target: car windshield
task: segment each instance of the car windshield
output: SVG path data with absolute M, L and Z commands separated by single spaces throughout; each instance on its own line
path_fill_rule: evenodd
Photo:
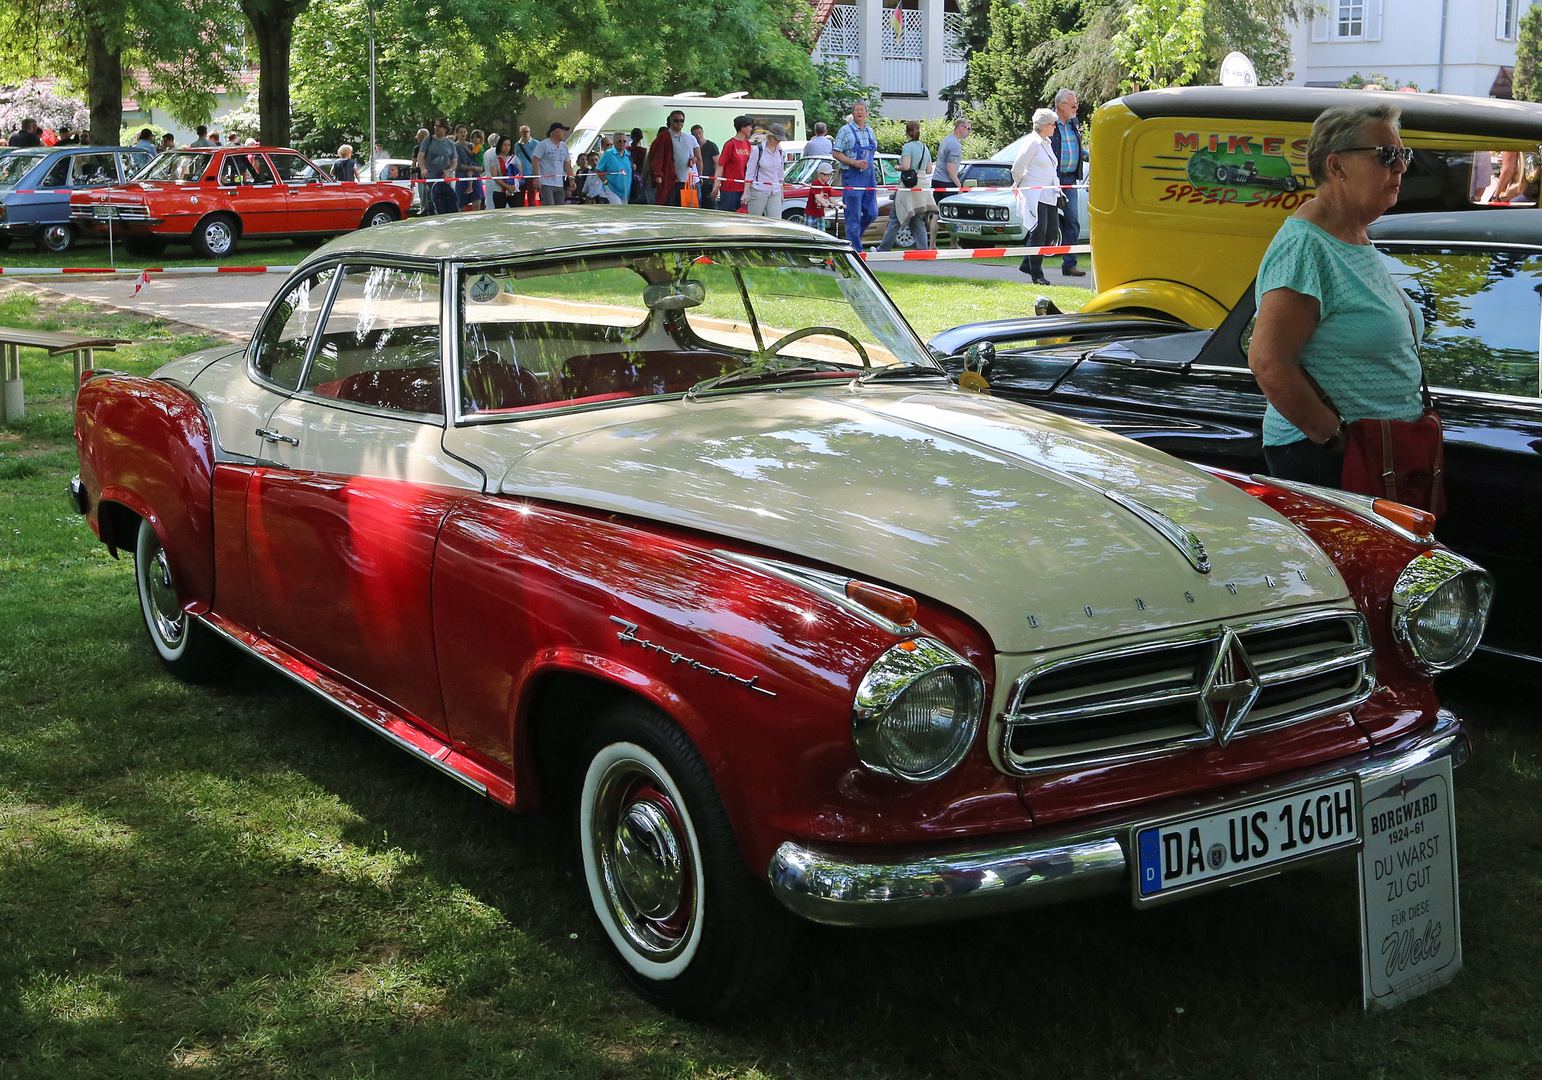
M 588 258 L 541 266 L 499 266 L 463 271 L 459 287 L 462 328 L 461 410 L 463 415 L 520 412 L 621 399 L 683 393 L 696 385 L 728 375 L 725 386 L 755 386 L 776 378 L 840 379 L 880 370 L 944 374 L 911 329 L 851 254 L 804 250 L 700 249 Z
M 14 187 L 45 155 L 41 153 L 12 153 L 0 158 L 0 187 Z
M 188 151 L 162 154 L 151 161 L 149 165 L 132 178 L 136 181 L 186 182 L 199 180 L 210 160 L 212 154 Z
M 1012 183 L 1011 164 L 974 164 L 966 167 L 962 175 L 962 179 L 975 181 L 978 188 L 1010 187 Z

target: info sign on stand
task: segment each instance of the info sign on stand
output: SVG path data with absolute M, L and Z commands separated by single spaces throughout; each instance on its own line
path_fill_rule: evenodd
M 1462 967 L 1455 823 L 1450 758 L 1441 758 L 1394 776 L 1363 784 L 1363 845 L 1359 861 L 1363 994 L 1365 1008 L 1389 1008 L 1452 980 Z

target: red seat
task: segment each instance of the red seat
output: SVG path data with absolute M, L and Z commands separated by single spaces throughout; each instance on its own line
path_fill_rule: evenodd
M 313 387 L 312 392 L 339 400 L 412 413 L 439 414 L 443 412 L 441 377 L 439 368 L 434 366 L 404 369 L 386 369 L 362 372 Z
M 463 401 L 468 412 L 513 409 L 544 403 L 547 398 L 533 372 L 516 364 L 505 363 L 492 354 L 486 354 L 466 364 L 462 376 Z
M 740 366 L 745 362 L 742 357 L 703 351 L 653 350 L 624 353 L 590 354 L 570 357 L 564 366 L 563 378 L 564 396 L 570 400 L 598 397 L 643 396 L 683 392 L 699 382 Z

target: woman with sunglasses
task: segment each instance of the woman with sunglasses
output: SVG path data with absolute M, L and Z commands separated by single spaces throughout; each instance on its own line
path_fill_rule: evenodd
M 1390 103 L 1361 108 L 1339 107 L 1325 110 L 1314 123 L 1307 147 L 1307 166 L 1317 191 L 1281 227 L 1264 256 L 1255 285 L 1259 308 L 1247 359 L 1268 402 L 1262 433 L 1269 473 L 1282 478 L 1338 488 L 1346 442 L 1345 422 L 1361 419 L 1418 420 L 1422 413 L 1418 343 L 1423 334 L 1422 315 L 1399 289 L 1367 235 L 1367 227 L 1395 204 L 1412 155 L 1399 140 L 1399 109 Z

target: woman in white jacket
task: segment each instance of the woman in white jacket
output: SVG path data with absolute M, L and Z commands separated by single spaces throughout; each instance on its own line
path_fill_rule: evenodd
M 1012 172 L 1016 197 L 1028 228 L 1027 245 L 1031 247 L 1049 246 L 1058 243 L 1060 238 L 1058 206 L 1060 197 L 1057 159 L 1049 140 L 1057 120 L 1056 112 L 1047 108 L 1037 110 L 1032 117 L 1033 132 L 1028 139 L 1025 148 L 1013 164 Z M 1029 274 L 1035 284 L 1047 285 L 1051 284 L 1042 272 L 1042 255 L 1024 256 L 1019 268 L 1021 272 Z

